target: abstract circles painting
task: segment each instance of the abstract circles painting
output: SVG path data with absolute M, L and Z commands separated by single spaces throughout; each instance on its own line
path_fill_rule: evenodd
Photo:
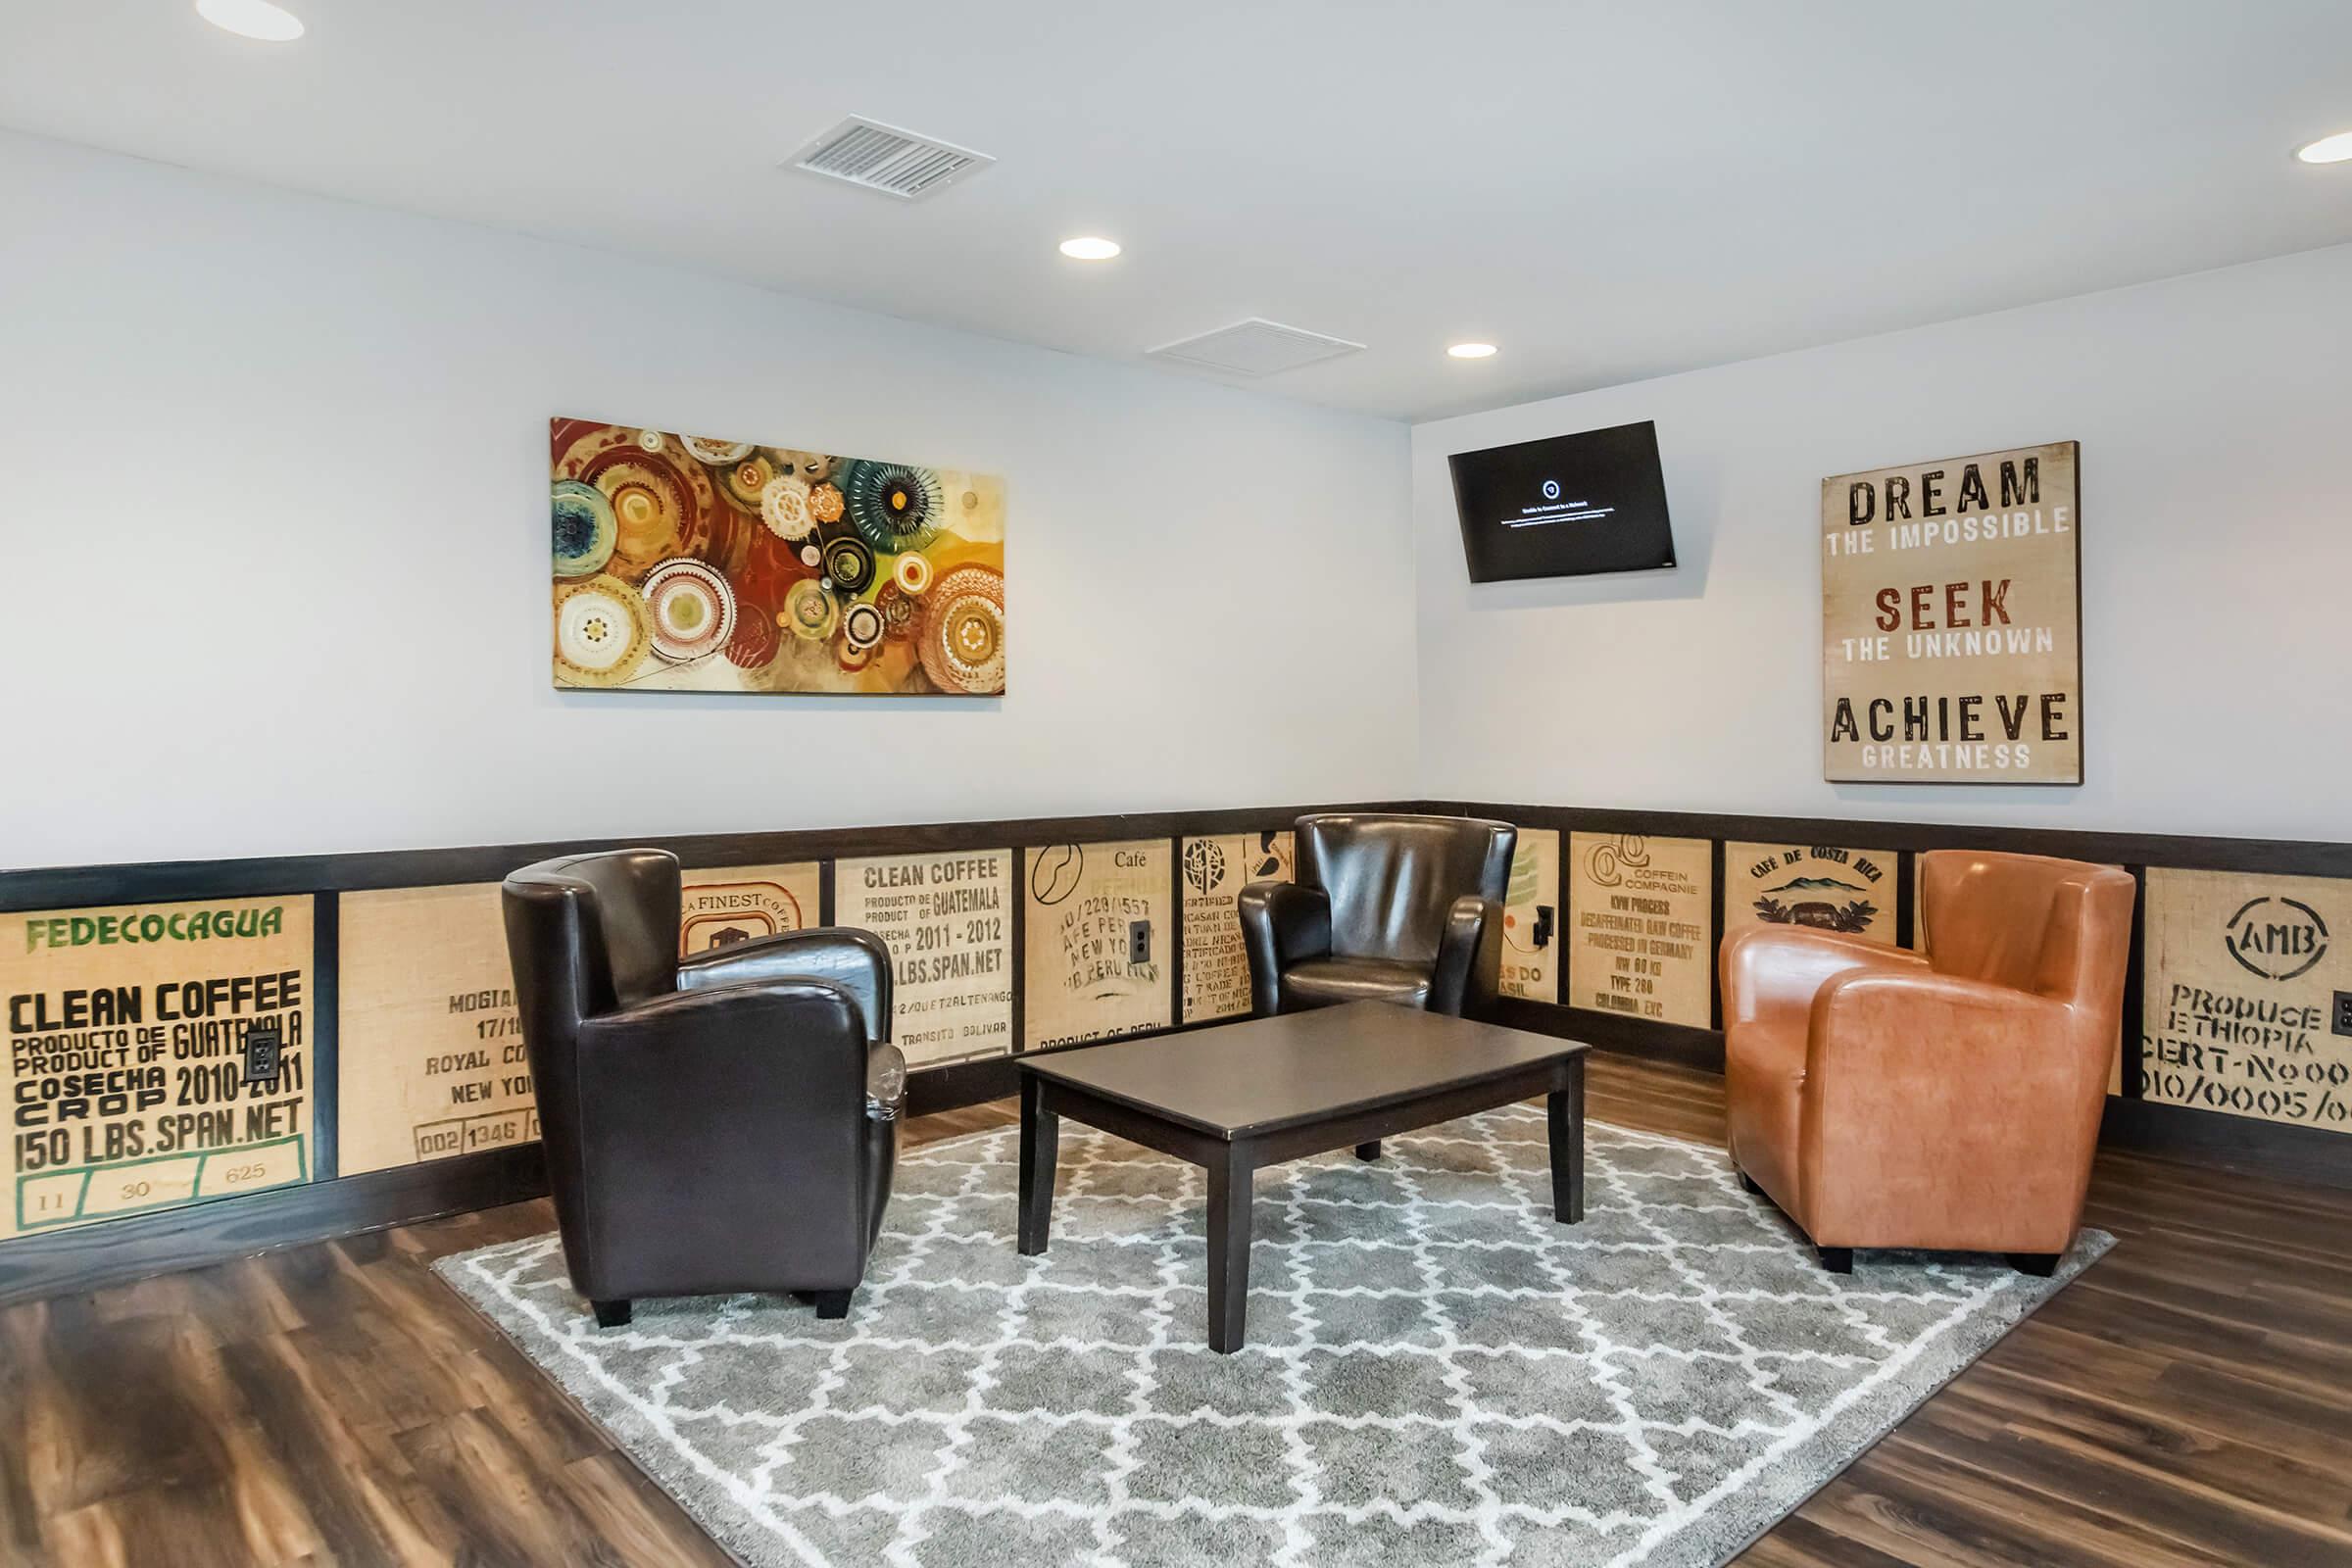
M 554 684 L 662 691 L 993 696 L 1004 691 L 1004 483 L 990 476 L 810 449 L 561 417 L 551 421 L 551 571 L 555 618 Z
M 563 580 L 592 575 L 601 570 L 612 555 L 616 540 L 616 521 L 609 499 L 595 486 L 576 480 L 558 479 L 553 486 L 553 547 L 554 574 Z
M 579 582 L 557 585 L 555 606 L 557 681 L 559 685 L 609 686 L 625 682 L 644 660 L 651 640 L 644 603 L 635 587 L 612 576 L 598 576 Z
M 614 544 L 604 569 L 632 583 L 665 558 L 703 553 L 710 546 L 715 498 L 708 471 L 687 454 L 683 444 L 658 431 L 599 425 L 556 454 L 554 479 L 577 481 L 603 494 L 614 521 Z
M 699 561 L 679 557 L 663 563 L 647 575 L 642 592 L 651 624 L 652 649 L 661 658 L 676 663 L 699 660 L 724 647 L 731 637 L 736 611 L 732 588 L 717 570 Z
M 788 595 L 782 619 L 797 635 L 808 641 L 829 642 L 840 623 L 840 607 L 833 593 L 820 582 L 805 580 L 793 585 Z
M 902 465 L 856 460 L 848 464 L 843 487 L 849 514 L 858 532 L 877 551 L 897 552 L 926 549 L 946 521 L 946 488 L 935 471 Z
M 690 456 L 707 465 L 722 466 L 735 464 L 750 456 L 754 449 L 753 444 L 746 442 L 730 442 L 705 437 L 682 437 L 680 442 Z
M 948 572 L 935 583 L 923 600 L 922 629 L 917 639 L 920 662 L 936 687 L 943 692 L 981 695 L 1001 694 L 1005 687 L 1004 584 L 1001 572 L 983 566 L 963 566 Z
M 873 552 L 860 540 L 854 537 L 839 537 L 827 541 L 820 554 L 828 581 L 838 592 L 853 597 L 861 594 L 875 579 L 875 564 Z
M 846 645 L 853 653 L 863 653 L 882 640 L 886 630 L 886 623 L 881 611 L 874 604 L 856 603 L 843 615 L 842 626 Z
M 783 539 L 798 540 L 808 536 L 815 520 L 809 507 L 810 488 L 807 481 L 794 475 L 780 474 L 767 480 L 760 492 L 760 514 L 770 530 Z

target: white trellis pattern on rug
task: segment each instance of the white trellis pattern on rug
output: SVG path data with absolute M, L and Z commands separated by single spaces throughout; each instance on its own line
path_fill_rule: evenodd
M 1740 1192 L 1718 1151 L 1594 1124 L 1588 1129 L 1588 1220 L 1572 1228 L 1550 1220 L 1543 1115 L 1513 1106 L 1390 1142 L 1377 1165 L 1338 1155 L 1260 1173 L 1248 1349 L 1225 1357 L 1206 1350 L 1201 1171 L 1066 1122 L 1053 1248 L 1039 1258 L 1013 1250 L 1015 1132 L 983 1133 L 907 1154 L 884 1237 L 847 1323 L 820 1323 L 792 1301 L 757 1296 L 641 1303 L 631 1329 L 600 1331 L 569 1288 L 553 1235 L 444 1260 L 443 1272 L 568 1390 L 721 1542 L 747 1562 L 953 1568 L 1050 1563 L 1685 1564 L 1721 1562 L 1795 1504 L 2111 1243 L 2089 1232 L 2053 1281 L 2025 1279 L 1994 1261 L 1868 1254 L 1853 1277 L 1829 1276 L 1770 1206 Z

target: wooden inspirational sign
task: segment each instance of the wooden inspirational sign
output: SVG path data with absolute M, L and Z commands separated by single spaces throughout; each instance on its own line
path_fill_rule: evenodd
M 1822 488 L 1825 778 L 1834 782 L 2081 783 L 2078 444 L 2064 442 L 1826 478 Z

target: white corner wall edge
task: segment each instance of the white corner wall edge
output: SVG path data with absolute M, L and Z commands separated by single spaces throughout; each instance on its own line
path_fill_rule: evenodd
M 0 690 L 0 865 L 24 866 L 1391 798 L 1411 792 L 1414 697 L 1406 428 L 1401 424 L 833 307 L 552 242 L 228 180 L 1 131 L 0 447 L 12 668 Z M 550 689 L 546 505 L 548 417 L 580 415 L 999 472 L 1008 487 L 1009 694 L 1000 702 L 564 694 Z
M 1419 637 L 1421 794 L 1442 799 L 2267 838 L 2352 839 L 2352 247 L 2339 247 L 1419 425 L 1412 435 Z M 1833 785 L 1821 780 L 1819 484 L 1824 475 L 2067 438 L 2081 441 L 2085 779 L 2080 787 Z M 1647 418 L 1657 423 L 1681 569 L 1642 576 L 1485 585 L 1467 582 L 1446 461 L 1448 453 Z

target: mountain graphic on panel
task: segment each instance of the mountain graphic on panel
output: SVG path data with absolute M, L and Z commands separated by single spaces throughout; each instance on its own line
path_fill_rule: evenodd
M 1865 891 L 1860 885 L 1833 877 L 1799 877 L 1766 890 L 1771 893 L 1778 893 L 1800 890 L 1812 890 L 1835 889 L 1857 893 Z
M 1770 889 L 1754 905 L 1755 913 L 1762 921 L 1849 933 L 1865 932 L 1879 911 L 1867 899 L 1856 897 L 1840 905 L 1832 898 L 1800 897 L 1785 903 L 1774 895 L 1853 893 L 1859 895 L 1866 891 L 1861 886 L 1836 877 L 1797 877 Z

